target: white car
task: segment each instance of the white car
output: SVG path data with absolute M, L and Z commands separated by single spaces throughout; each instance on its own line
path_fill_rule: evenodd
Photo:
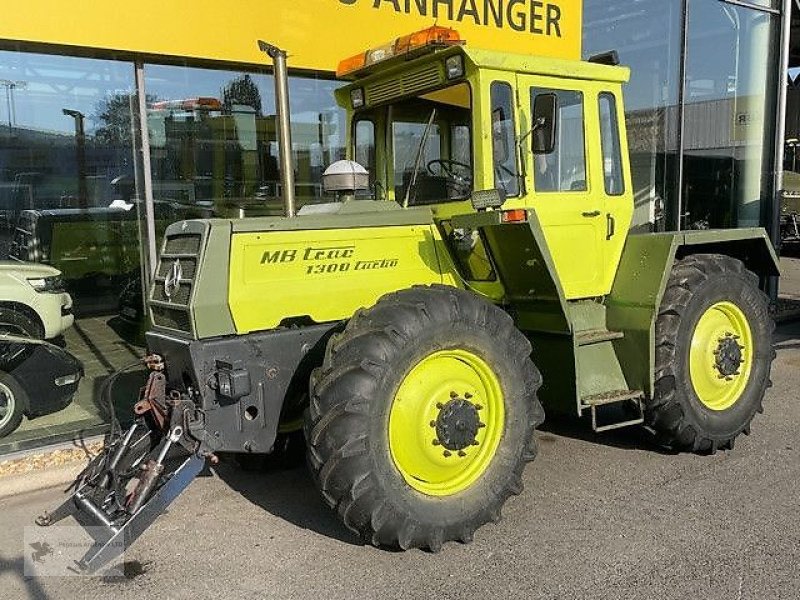
M 0 334 L 50 340 L 58 337 L 73 324 L 72 299 L 65 289 L 60 271 L 50 266 L 36 263 L 9 261 L 0 261 Z

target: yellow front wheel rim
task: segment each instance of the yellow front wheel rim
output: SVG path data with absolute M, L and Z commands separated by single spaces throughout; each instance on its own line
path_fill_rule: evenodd
M 483 475 L 494 457 L 502 437 L 505 423 L 504 398 L 500 383 L 495 373 L 482 358 L 469 351 L 454 349 L 432 353 L 416 364 L 404 378 L 395 394 L 389 414 L 389 447 L 394 464 L 406 482 L 414 489 L 431 496 L 449 496 L 466 490 Z
M 752 334 L 747 318 L 739 307 L 730 302 L 724 301 L 710 306 L 701 316 L 695 328 L 691 341 L 689 361 L 691 381 L 695 392 L 701 403 L 710 410 L 719 411 L 728 409 L 738 401 L 747 385 L 752 368 L 754 351 Z

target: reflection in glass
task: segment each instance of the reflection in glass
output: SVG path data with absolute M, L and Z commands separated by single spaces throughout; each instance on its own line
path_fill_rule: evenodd
M 264 73 L 248 73 L 177 66 L 145 65 L 145 81 L 148 97 L 147 115 L 155 202 L 176 205 L 188 216 L 209 215 L 236 217 L 281 214 L 279 160 L 273 82 L 272 76 Z M 339 84 L 329 80 L 291 77 L 290 82 L 291 116 L 297 202 L 298 206 L 322 201 L 321 176 L 326 165 L 344 157 L 344 112 L 336 105 L 333 92 Z
M 631 68 L 630 82 L 624 88 L 626 118 L 635 207 L 634 230 L 662 230 L 665 226 L 665 211 L 677 205 L 677 160 L 678 104 L 682 17 L 681 0 L 642 0 L 635 2 L 624 0 L 584 0 L 583 58 L 610 50 L 617 50 L 622 64 Z
M 759 226 L 763 221 L 772 184 L 772 146 L 764 141 L 771 139 L 777 59 L 771 56 L 778 19 L 767 13 L 718 2 L 690 0 L 686 73 L 684 129 L 684 228 Z
M 0 51 L 0 100 L 0 436 L 0 453 L 107 423 L 107 409 L 96 393 L 109 374 L 136 359 L 143 349 L 135 344 L 135 330 L 124 328 L 117 314 L 122 287 L 140 279 L 140 247 L 133 124 L 136 113 L 133 64 L 124 62 L 26 52 Z M 22 339 L 10 342 L 10 334 Z

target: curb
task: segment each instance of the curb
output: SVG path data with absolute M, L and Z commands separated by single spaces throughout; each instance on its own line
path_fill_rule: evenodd
M 67 465 L 48 468 L 37 471 L 32 471 L 0 478 L 0 501 L 11 497 L 57 487 L 65 487 L 72 483 L 85 467 L 86 463 L 82 462 L 78 462 Z
M 91 459 L 103 448 L 103 436 L 82 440 L 80 447 L 73 443 L 59 445 L 41 449 L 37 452 L 28 451 L 0 459 L 0 499 L 60 486 L 66 487 L 75 480 Z

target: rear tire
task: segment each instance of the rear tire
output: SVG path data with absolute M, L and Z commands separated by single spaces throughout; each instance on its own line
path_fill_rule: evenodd
M 769 382 L 771 363 L 775 355 L 772 343 L 773 321 L 769 313 L 767 296 L 759 290 L 757 277 L 738 260 L 725 255 L 701 254 L 686 257 L 674 264 L 656 321 L 655 395 L 646 403 L 645 424 L 656 433 L 661 444 L 676 450 L 713 453 L 719 448 L 732 449 L 737 435 L 749 433 L 751 421 L 757 412 L 763 412 L 762 401 Z
M 476 529 L 488 521 L 499 521 L 501 508 L 511 495 L 521 493 L 523 465 L 536 456 L 534 429 L 545 417 L 536 394 L 542 380 L 530 357 L 531 347 L 508 314 L 474 294 L 446 286 L 415 287 L 384 296 L 373 308 L 357 312 L 344 330 L 329 341 L 323 365 L 312 374 L 306 424 L 309 466 L 326 504 L 335 509 L 346 526 L 370 544 L 404 548 L 423 547 L 437 552 L 445 541 L 470 542 Z

